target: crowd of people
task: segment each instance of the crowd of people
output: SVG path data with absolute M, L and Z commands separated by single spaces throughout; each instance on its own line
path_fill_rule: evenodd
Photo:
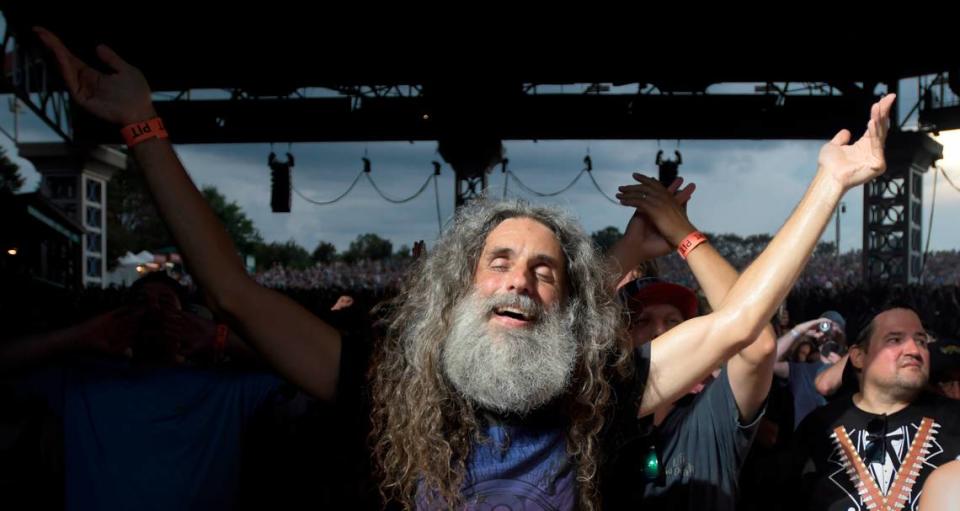
M 280 289 L 338 289 L 358 291 L 374 291 L 381 292 L 397 288 L 403 272 L 409 264 L 409 259 L 398 259 L 371 261 L 362 260 L 351 264 L 339 261 L 328 264 L 318 263 L 311 267 L 303 269 L 291 268 L 280 265 L 276 265 L 255 275 L 255 281 L 266 287 Z
M 127 290 L 102 291 L 95 301 L 105 308 L 0 341 L 1 410 L 0 481 L 9 507 L 92 509 L 224 509 L 314 507 L 344 509 L 929 509 L 950 497 L 960 454 L 956 371 L 957 285 L 861 288 L 848 286 L 843 268 L 822 284 L 795 287 L 842 195 L 885 172 L 884 147 L 894 98 L 891 94 L 874 103 L 862 138 L 843 130 L 821 148 L 815 178 L 777 235 L 734 250 L 700 232 L 684 211 L 694 188 L 635 174 L 616 196 L 629 211 L 624 237 L 602 255 L 569 213 L 519 201 L 476 201 L 462 208 L 434 246 L 406 267 L 319 267 L 299 273 L 278 269 L 253 277 L 246 273 L 228 234 L 196 189 L 166 138 L 143 74 L 104 46 L 96 52 L 112 72 L 96 70 L 72 54 L 54 34 L 38 28 L 37 35 L 56 56 L 68 88 L 81 109 L 122 128 L 130 151 L 147 177 L 160 213 L 192 269 L 193 293 L 163 273 L 149 274 Z M 675 252 L 693 279 L 674 283 L 649 262 Z
M 813 255 L 797 281 L 797 288 L 810 289 L 815 288 L 840 291 L 851 288 L 858 288 L 863 285 L 862 270 L 863 265 L 862 254 L 860 250 L 849 251 L 838 255 L 832 250 L 817 250 Z M 960 285 L 960 251 L 954 250 L 929 252 L 926 256 L 920 283 L 931 287 L 952 286 Z M 741 271 L 760 254 L 770 238 L 763 236 L 755 236 L 746 238 L 730 235 L 715 236 L 718 251 Z M 692 287 L 696 286 L 695 280 L 687 267 L 679 257 L 669 256 L 657 261 L 659 272 L 666 279 Z M 833 248 L 828 245 L 821 245 L 820 248 Z

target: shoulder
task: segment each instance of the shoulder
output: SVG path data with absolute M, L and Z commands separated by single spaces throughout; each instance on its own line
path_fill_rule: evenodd
M 825 405 L 817 408 L 813 411 L 802 421 L 798 427 L 798 434 L 802 435 L 807 434 L 818 433 L 855 418 L 859 411 L 854 403 L 852 396 L 845 396 L 829 402 Z

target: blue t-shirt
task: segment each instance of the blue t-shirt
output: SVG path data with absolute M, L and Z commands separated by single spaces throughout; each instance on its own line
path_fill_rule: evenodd
M 578 508 L 579 496 L 576 480 L 577 466 L 567 452 L 566 441 L 569 421 L 559 407 L 549 407 L 522 418 L 504 418 L 485 414 L 481 419 L 485 441 L 474 443 L 467 461 L 467 474 L 462 492 L 464 503 L 463 509 L 481 511 L 508 510 L 519 511 L 570 510 Z M 625 430 L 636 424 L 637 407 L 645 384 L 650 356 L 649 344 L 635 350 L 635 374 L 629 381 L 616 383 L 613 388 L 612 407 L 608 416 L 602 440 L 607 449 L 616 449 L 626 441 L 632 440 L 635 435 Z M 437 499 L 427 502 L 425 489 L 421 487 L 417 497 L 417 509 L 448 509 Z
M 17 387 L 22 393 L 45 398 L 51 409 L 63 419 L 64 441 L 65 499 L 67 509 L 149 510 L 192 509 L 234 509 L 240 471 L 241 439 L 247 419 L 282 385 L 280 378 L 267 373 L 203 370 L 187 367 L 145 368 L 123 360 L 85 360 L 66 367 L 50 368 L 29 375 L 18 382 Z
M 487 425 L 483 428 L 484 440 L 474 444 L 467 462 L 467 474 L 462 492 L 464 504 L 463 509 L 480 511 L 508 509 L 515 510 L 547 510 L 574 509 L 577 498 L 575 478 L 576 469 L 566 450 L 566 422 L 557 414 L 547 413 L 544 418 L 535 422 L 505 419 L 487 415 L 481 420 Z M 417 502 L 418 509 L 447 509 L 439 500 L 427 501 L 422 487 Z
M 798 427 L 802 420 L 811 412 L 827 403 L 826 399 L 817 391 L 815 384 L 816 377 L 824 370 L 830 366 L 820 361 L 807 363 L 789 362 L 788 386 L 793 396 L 794 404 L 794 431 Z

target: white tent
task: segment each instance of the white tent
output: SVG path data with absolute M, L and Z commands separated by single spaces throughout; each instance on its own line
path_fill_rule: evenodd
M 129 286 L 138 279 L 141 275 L 142 268 L 138 270 L 141 266 L 154 262 L 154 255 L 150 252 L 145 250 L 135 254 L 129 251 L 123 256 L 118 259 L 118 264 L 115 270 L 108 272 L 106 281 L 106 285 Z
M 126 254 L 118 259 L 119 265 L 128 266 L 135 266 L 149 263 L 154 261 L 154 255 L 145 250 L 137 254 L 128 251 Z

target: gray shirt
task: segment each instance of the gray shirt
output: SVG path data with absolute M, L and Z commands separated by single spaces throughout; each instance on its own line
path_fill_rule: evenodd
M 718 378 L 697 395 L 680 400 L 656 431 L 658 446 L 665 472 L 665 480 L 659 483 L 648 483 L 644 493 L 644 509 L 735 510 L 739 471 L 747 455 L 763 412 L 758 413 L 751 423 L 744 425 L 740 423 L 738 410 L 725 367 Z

